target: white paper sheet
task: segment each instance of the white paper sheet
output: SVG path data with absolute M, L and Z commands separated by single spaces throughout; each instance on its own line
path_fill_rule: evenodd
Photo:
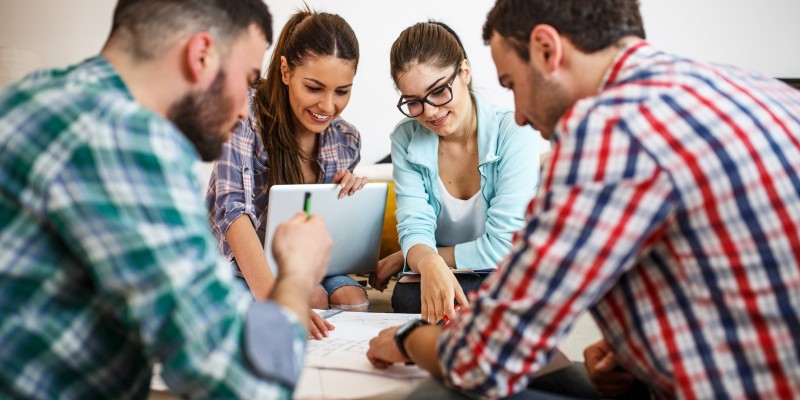
M 418 314 L 373 313 L 350 312 L 344 312 L 331 317 L 328 320 L 335 325 L 335 329 L 329 332 L 329 336 L 322 340 L 309 340 L 307 347 L 305 361 L 305 367 L 321 368 L 333 370 L 349 371 L 402 379 L 428 377 L 428 373 L 416 366 L 395 365 L 383 370 L 374 368 L 366 358 L 366 353 L 369 347 L 369 341 L 385 328 L 400 325 L 412 319 L 419 318 Z

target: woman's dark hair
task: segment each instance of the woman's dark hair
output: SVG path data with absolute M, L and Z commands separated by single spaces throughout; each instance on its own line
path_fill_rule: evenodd
M 625 36 L 636 36 L 645 39 L 645 33 L 640 13 L 638 0 L 498 0 L 494 7 L 489 13 L 483 29 L 483 41 L 488 44 L 493 32 L 497 32 L 510 43 L 520 57 L 527 61 L 530 57 L 528 49 L 530 34 L 534 27 L 540 24 L 550 25 L 562 35 L 568 38 L 576 48 L 585 53 L 592 53 L 611 46 Z
M 312 57 L 330 56 L 344 60 L 351 61 L 356 69 L 359 59 L 359 45 L 354 32 L 348 23 L 340 16 L 327 13 L 318 13 L 307 9 L 295 13 L 285 25 L 275 45 L 265 78 L 257 86 L 254 101 L 254 107 L 259 133 L 268 154 L 270 173 L 268 185 L 303 183 L 301 164 L 302 160 L 310 160 L 312 155 L 304 153 L 295 132 L 295 124 L 289 100 L 288 87 L 281 80 L 281 56 L 286 58 L 289 70 L 293 70 Z

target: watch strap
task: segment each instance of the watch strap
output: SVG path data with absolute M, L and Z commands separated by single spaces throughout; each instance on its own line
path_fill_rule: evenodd
M 420 326 L 429 325 L 429 323 L 422 319 L 416 319 L 407 322 L 399 328 L 395 333 L 394 339 L 396 345 L 401 353 L 406 359 L 410 359 L 409 355 L 405 347 L 405 340 L 410 334 L 414 330 Z

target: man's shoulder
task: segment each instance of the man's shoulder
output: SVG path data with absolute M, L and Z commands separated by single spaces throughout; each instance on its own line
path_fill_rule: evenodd
M 3 151 L 22 162 L 39 163 L 46 159 L 50 170 L 57 171 L 78 152 L 117 154 L 131 151 L 142 152 L 155 151 L 157 147 L 179 148 L 185 144 L 181 134 L 171 122 L 138 104 L 115 74 L 100 70 L 89 60 L 80 65 L 61 70 L 42 71 L 29 76 L 0 93 L 0 135 Z

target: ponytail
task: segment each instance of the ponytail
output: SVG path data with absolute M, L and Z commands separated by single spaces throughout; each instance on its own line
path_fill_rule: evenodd
M 310 57 L 330 56 L 350 61 L 357 67 L 359 56 L 359 46 L 354 32 L 344 19 L 337 15 L 326 13 L 318 13 L 307 8 L 295 13 L 284 26 L 276 43 L 267 70 L 265 79 L 260 82 L 256 89 L 254 108 L 260 137 L 267 152 L 270 171 L 268 185 L 303 183 L 301 163 L 312 159 L 313 154 L 306 154 L 302 149 L 295 133 L 295 121 L 289 99 L 288 86 L 283 83 L 281 69 L 281 56 L 285 57 L 290 71 L 301 65 Z

